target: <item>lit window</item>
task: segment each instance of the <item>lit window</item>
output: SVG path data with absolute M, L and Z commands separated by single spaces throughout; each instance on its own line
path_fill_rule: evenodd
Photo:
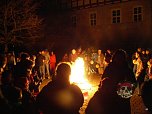
M 142 21 L 142 7 L 138 7 L 134 8 L 134 11 L 133 16 L 134 22 L 138 22 Z
M 72 26 L 75 27 L 76 27 L 77 21 L 77 17 L 76 16 L 72 16 Z
M 112 23 L 120 23 L 120 10 L 113 10 L 112 13 Z
M 95 26 L 96 24 L 96 13 L 91 13 L 90 16 L 90 24 L 91 26 Z

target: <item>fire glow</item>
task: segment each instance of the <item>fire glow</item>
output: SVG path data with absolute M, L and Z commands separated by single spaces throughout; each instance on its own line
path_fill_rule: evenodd
M 70 79 L 70 83 L 74 83 L 80 87 L 82 91 L 88 90 L 91 89 L 91 86 L 88 81 L 85 75 L 85 67 L 83 58 L 78 57 L 74 63 L 72 65 L 72 69 Z

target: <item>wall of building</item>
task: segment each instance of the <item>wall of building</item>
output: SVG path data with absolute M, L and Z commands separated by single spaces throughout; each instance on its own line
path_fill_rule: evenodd
M 86 8 L 76 9 L 65 10 L 64 13 L 63 13 L 59 15 L 60 19 L 59 21 L 61 22 L 60 29 L 58 30 L 62 31 L 62 39 L 72 39 L 70 43 L 72 44 L 72 46 L 77 43 L 83 47 L 93 46 L 100 47 L 127 47 L 127 48 L 143 46 L 148 46 L 152 44 L 152 39 L 151 41 L 152 35 L 152 1 L 150 0 L 134 0 L 132 1 L 120 2 L 112 4 L 105 4 L 90 8 Z M 139 22 L 134 22 L 133 19 L 133 8 L 138 6 L 141 6 L 143 9 L 143 21 Z M 120 9 L 121 11 L 121 23 L 115 24 L 112 23 L 112 18 L 111 13 L 113 9 Z M 96 26 L 91 27 L 89 17 L 91 12 L 95 12 L 97 17 L 97 22 Z M 71 19 L 72 16 L 76 16 L 77 19 L 76 26 L 72 26 Z

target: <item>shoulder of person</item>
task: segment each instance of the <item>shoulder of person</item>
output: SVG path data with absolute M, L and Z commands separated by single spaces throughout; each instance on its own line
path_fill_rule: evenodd
M 81 90 L 77 85 L 73 84 L 71 84 L 70 87 L 70 89 L 77 90 Z

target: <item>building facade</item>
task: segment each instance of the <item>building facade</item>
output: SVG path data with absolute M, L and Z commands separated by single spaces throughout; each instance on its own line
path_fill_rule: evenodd
M 77 43 L 83 47 L 94 46 L 98 48 L 114 47 L 118 48 L 119 47 L 132 48 L 132 47 L 136 48 L 141 46 L 145 47 L 149 47 L 152 46 L 152 0 L 58 0 L 57 3 L 60 12 L 63 12 L 58 15 L 58 20 L 55 21 L 59 21 L 61 30 L 59 31 L 58 36 L 59 34 L 63 37 L 60 39 L 72 39 L 71 44 L 73 40 L 73 44 Z M 62 31 L 62 33 L 59 32 Z

